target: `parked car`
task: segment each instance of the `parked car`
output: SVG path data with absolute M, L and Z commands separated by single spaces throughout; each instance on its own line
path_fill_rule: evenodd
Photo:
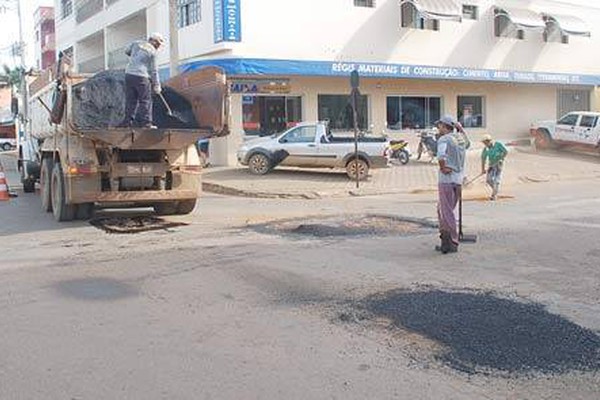
M 578 145 L 587 147 L 592 149 L 600 147 L 600 113 L 594 112 L 570 112 L 557 121 L 543 121 L 532 124 L 530 131 L 535 143 L 538 148 L 551 148 L 563 145 Z
M 365 179 L 368 175 L 370 168 L 378 168 L 387 166 L 386 150 L 389 144 L 386 137 L 380 136 L 361 135 L 359 139 L 358 154 L 358 160 L 355 160 L 354 139 L 352 134 L 338 133 L 334 135 L 330 130 L 327 122 L 318 122 L 314 123 L 302 123 L 280 134 L 273 135 L 269 137 L 253 139 L 246 142 L 241 146 L 237 154 L 238 161 L 243 165 L 247 165 L 252 173 L 260 175 L 266 174 L 278 165 L 311 168 L 344 168 L 349 178 L 356 179 L 357 173 L 360 180 Z

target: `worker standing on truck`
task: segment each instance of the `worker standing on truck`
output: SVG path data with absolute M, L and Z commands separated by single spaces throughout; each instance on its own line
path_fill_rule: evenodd
M 492 190 L 492 194 L 489 199 L 493 201 L 497 199 L 501 179 L 504 160 L 508 153 L 507 149 L 501 142 L 493 140 L 492 136 L 488 135 L 484 135 L 482 141 L 485 147 L 484 148 L 481 155 L 482 169 L 482 174 L 486 174 L 486 183 Z M 486 160 L 487 162 L 487 170 L 486 167 Z
M 161 94 L 161 88 L 157 66 L 156 57 L 158 51 L 165 41 L 163 35 L 159 33 L 152 33 L 149 37 L 147 41 L 136 41 L 132 43 L 126 48 L 125 53 L 129 58 L 129 62 L 126 68 L 125 83 L 126 98 L 125 117 L 119 127 L 128 127 L 139 124 L 142 128 L 156 129 L 152 122 L 152 93 Z

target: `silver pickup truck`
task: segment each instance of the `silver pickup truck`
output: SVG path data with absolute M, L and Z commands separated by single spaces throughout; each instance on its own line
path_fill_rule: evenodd
M 238 151 L 237 157 L 240 164 L 247 165 L 253 174 L 264 175 L 277 166 L 287 166 L 311 168 L 343 168 L 351 179 L 358 179 L 363 180 L 367 178 L 370 168 L 379 168 L 387 166 L 386 150 L 389 144 L 387 138 L 380 136 L 360 136 L 358 147 L 358 160 L 355 159 L 355 148 L 353 136 L 349 134 L 341 135 L 333 135 L 325 121 L 315 123 L 302 123 L 282 133 L 268 137 L 249 140 L 242 145 Z

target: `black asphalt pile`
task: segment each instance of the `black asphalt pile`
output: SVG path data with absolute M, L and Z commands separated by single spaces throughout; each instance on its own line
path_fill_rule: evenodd
M 442 345 L 447 351 L 435 356 L 454 369 L 469 373 L 490 373 L 495 371 L 509 374 L 538 373 L 563 373 L 571 371 L 600 371 L 600 337 L 590 330 L 577 325 L 559 315 L 549 313 L 542 305 L 515 301 L 497 297 L 489 293 L 433 291 L 393 291 L 371 297 L 365 301 L 366 309 L 376 317 L 387 318 L 398 328 L 420 334 Z
M 337 237 L 360 236 L 407 236 L 428 233 L 436 226 L 428 222 L 415 219 L 406 219 L 398 217 L 381 215 L 350 215 L 348 216 L 327 216 L 308 219 L 304 218 L 279 221 L 252 227 L 261 232 L 281 235 L 284 234 L 301 235 L 317 237 Z
M 139 233 L 148 231 L 161 230 L 187 225 L 186 223 L 166 221 L 165 219 L 149 216 L 136 216 L 134 217 L 111 217 L 97 218 L 89 221 L 91 225 L 110 233 L 126 234 Z
M 125 71 L 103 71 L 75 86 L 73 93 L 73 120 L 76 127 L 83 130 L 115 127 L 123 121 L 125 109 Z M 197 129 L 199 125 L 195 118 L 192 107 L 186 99 L 169 87 L 163 87 L 163 95 L 171 108 L 174 116 L 169 116 L 165 106 L 158 96 L 153 95 L 153 122 L 159 129 Z

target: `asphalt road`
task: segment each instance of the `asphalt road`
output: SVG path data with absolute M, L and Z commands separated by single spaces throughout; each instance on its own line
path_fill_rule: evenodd
M 522 399 L 600 399 L 600 374 L 598 370 L 600 322 L 600 194 L 597 180 L 519 186 L 509 190 L 515 198 L 495 203 L 474 201 L 465 203 L 466 232 L 479 234 L 479 243 L 462 246 L 458 254 L 444 256 L 432 250 L 437 236 L 433 230 L 413 234 L 315 237 L 297 232 L 255 229 L 274 220 L 318 221 L 318 216 L 376 215 L 431 219 L 435 217 L 434 194 L 314 200 L 277 200 L 236 198 L 207 195 L 191 216 L 169 219 L 190 225 L 164 230 L 127 235 L 109 234 L 84 222 L 58 224 L 40 210 L 39 197 L 24 194 L 0 206 L 0 360 L 0 399 Z M 122 216 L 123 212 L 108 212 L 103 215 Z

